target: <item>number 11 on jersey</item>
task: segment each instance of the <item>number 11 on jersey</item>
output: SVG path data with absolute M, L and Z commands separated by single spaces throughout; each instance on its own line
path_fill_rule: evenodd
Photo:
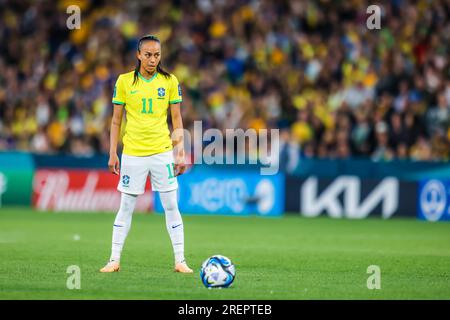
M 152 100 L 151 98 L 147 99 L 146 98 L 142 98 L 142 109 L 141 113 L 147 114 L 151 114 L 153 113 L 152 104 Z M 148 100 L 149 108 L 147 112 L 146 108 L 146 103 Z

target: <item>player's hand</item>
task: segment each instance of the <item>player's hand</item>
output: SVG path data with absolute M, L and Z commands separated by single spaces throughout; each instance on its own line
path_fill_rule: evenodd
M 175 161 L 175 176 L 181 175 L 182 174 L 186 171 L 186 167 L 184 150 L 179 150 L 176 152 Z
M 120 163 L 119 159 L 117 155 L 118 154 L 110 154 L 110 157 L 108 163 L 109 171 L 114 174 L 119 175 Z

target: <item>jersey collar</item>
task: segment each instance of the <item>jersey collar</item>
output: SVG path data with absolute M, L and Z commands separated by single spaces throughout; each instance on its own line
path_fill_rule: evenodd
M 138 74 L 139 78 L 146 82 L 148 82 L 148 83 L 152 81 L 158 74 L 158 72 L 154 72 L 156 73 L 149 79 L 144 78 L 140 73 L 139 71 Z

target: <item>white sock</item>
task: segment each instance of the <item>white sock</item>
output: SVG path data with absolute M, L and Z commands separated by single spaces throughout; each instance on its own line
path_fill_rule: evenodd
M 131 226 L 132 216 L 134 210 L 136 205 L 137 195 L 122 193 L 120 207 L 115 219 L 113 228 L 112 245 L 112 251 L 110 260 L 113 261 L 120 262 L 121 253 L 124 245 L 124 243 Z
M 168 192 L 161 192 L 159 193 L 162 205 L 165 211 L 166 223 L 167 230 L 169 234 L 172 243 L 175 259 L 175 263 L 179 263 L 185 261 L 184 252 L 184 234 L 183 223 L 178 207 L 177 194 L 177 190 L 173 190 Z

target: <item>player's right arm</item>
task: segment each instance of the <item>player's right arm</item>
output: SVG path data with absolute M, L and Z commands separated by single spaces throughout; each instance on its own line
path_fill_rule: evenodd
M 119 174 L 120 164 L 119 159 L 117 153 L 117 148 L 120 132 L 121 125 L 123 116 L 124 107 L 126 103 L 126 97 L 123 79 L 119 76 L 115 85 L 114 90 L 112 101 L 113 105 L 113 115 L 111 123 L 110 134 L 110 155 L 108 165 L 110 172 L 115 174 Z
M 120 132 L 121 125 L 123 114 L 123 109 L 124 109 L 123 105 L 118 104 L 114 104 L 114 108 L 110 131 L 110 153 L 109 158 L 108 165 L 110 172 L 119 175 L 120 162 L 117 153 L 117 148 Z

